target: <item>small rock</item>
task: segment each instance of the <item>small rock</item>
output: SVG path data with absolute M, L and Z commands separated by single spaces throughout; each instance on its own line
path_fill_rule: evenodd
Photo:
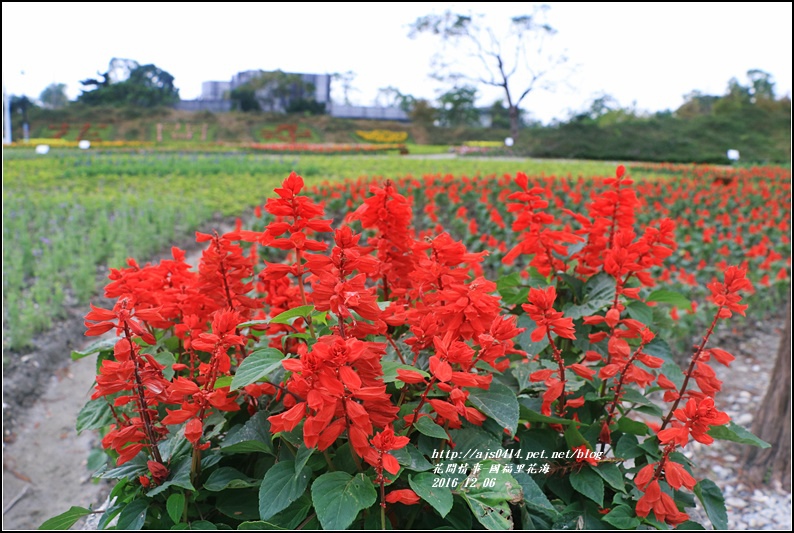
M 755 372 L 759 372 L 761 369 L 760 365 L 753 365 L 751 368 L 752 371 Z
M 730 497 L 725 500 L 725 505 L 733 508 L 740 509 L 745 508 L 747 504 L 744 500 L 734 497 Z
M 751 424 L 753 419 L 753 415 L 748 413 L 743 413 L 736 419 L 736 423 L 743 426 Z

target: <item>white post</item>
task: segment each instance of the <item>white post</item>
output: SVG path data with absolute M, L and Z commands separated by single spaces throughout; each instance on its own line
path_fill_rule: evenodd
M 11 122 L 10 105 L 10 101 L 6 92 L 5 84 L 3 87 L 3 143 L 6 144 L 6 143 L 10 144 L 12 141 Z

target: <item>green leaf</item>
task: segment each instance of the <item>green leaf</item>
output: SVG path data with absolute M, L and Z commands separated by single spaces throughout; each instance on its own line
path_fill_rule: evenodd
M 614 507 L 608 514 L 603 517 L 603 520 L 619 529 L 626 530 L 636 530 L 641 523 L 640 519 L 636 517 L 635 513 L 629 505 L 621 504 Z
M 259 513 L 259 499 L 257 490 L 247 489 L 248 490 L 224 491 L 217 493 L 214 507 L 221 513 L 231 518 L 242 521 L 257 520 Z
M 303 442 L 297 451 L 295 461 L 295 470 L 296 474 L 300 472 L 306 465 L 308 461 L 314 452 L 316 448 L 308 448 Z
M 429 417 L 423 416 L 416 421 L 414 425 L 419 432 L 430 437 L 438 438 L 446 440 L 449 438 L 445 430 L 437 424 Z
M 190 523 L 188 529 L 193 530 L 216 530 L 218 529 L 217 525 L 209 521 L 205 520 L 195 520 Z
M 574 448 L 579 446 L 584 445 L 589 449 L 590 445 L 575 425 L 571 425 L 565 430 L 564 437 L 569 448 L 573 449 Z
M 543 491 L 528 474 L 523 472 L 513 474 L 514 479 L 522 486 L 523 499 L 526 505 L 535 510 L 539 510 L 556 515 L 557 511 L 548 499 Z
M 215 380 L 214 389 L 219 389 L 225 387 L 231 387 L 233 378 L 233 376 L 221 376 Z
M 47 520 L 37 528 L 40 530 L 67 530 L 73 526 L 81 517 L 91 514 L 91 510 L 80 507 L 72 506 L 69 510 L 61 514 Z
M 248 321 L 238 324 L 237 328 L 240 329 L 246 327 L 254 326 L 259 325 L 265 325 L 271 322 L 269 321 L 271 320 L 263 319 L 259 319 L 255 320 L 252 320 Z
M 500 428 L 498 437 L 497 436 L 479 426 L 471 426 L 456 430 L 450 430 L 449 433 L 452 442 L 456 443 L 455 450 L 459 457 L 474 460 L 484 459 L 487 453 L 496 451 L 502 449 L 502 437 L 503 433 Z M 432 458 L 432 450 L 430 453 Z
M 453 502 L 453 507 L 446 517 L 446 521 L 453 529 L 460 530 L 468 530 L 472 529 L 472 514 L 469 507 L 463 498 L 455 498 Z
M 75 361 L 88 356 L 94 354 L 104 351 L 112 351 L 114 346 L 118 342 L 119 338 L 110 338 L 108 339 L 103 339 L 91 344 L 83 350 L 75 350 L 71 352 L 71 359 Z
M 523 496 L 523 491 L 519 482 L 508 473 L 503 471 L 500 463 L 493 461 L 486 461 L 482 463 L 481 468 L 476 474 L 472 473 L 458 488 L 477 519 L 486 529 L 512 529 L 513 523 L 509 504 L 522 502 Z M 491 472 L 491 467 L 495 467 L 495 472 Z
M 259 411 L 246 422 L 244 426 L 235 432 L 230 432 L 226 439 L 221 443 L 220 448 L 224 453 L 243 453 L 260 452 L 273 454 L 273 450 L 270 433 L 270 424 L 267 419 L 268 413 L 264 411 Z
M 425 457 L 413 444 L 409 444 L 402 448 L 391 452 L 390 452 L 397 460 L 399 464 L 412 471 L 421 472 L 433 469 L 433 465 Z
M 630 317 L 648 326 L 653 325 L 653 309 L 643 302 L 639 301 L 633 301 L 626 306 L 629 317 Z
M 598 466 L 594 469 L 596 473 L 614 489 L 620 492 L 625 492 L 625 483 L 623 475 L 620 470 L 620 469 L 615 463 L 599 462 Z
M 531 422 L 540 422 L 552 424 L 571 425 L 574 421 L 566 419 L 543 415 L 534 408 L 540 408 L 542 400 L 539 398 L 530 398 L 522 395 L 518 400 L 521 408 L 520 412 L 521 418 Z
M 678 365 L 674 363 L 670 362 L 665 362 L 660 369 L 661 373 L 665 375 L 670 381 L 674 383 L 679 391 L 682 386 L 685 377 L 682 371 Z
M 597 503 L 601 507 L 603 507 L 604 488 L 604 480 L 591 469 L 589 465 L 586 465 L 578 471 L 572 473 L 569 478 L 572 487 L 576 491 Z
M 498 291 L 505 303 L 510 305 L 526 303 L 530 287 L 522 286 L 524 282 L 518 272 L 514 272 L 506 276 L 499 278 L 496 283 Z
M 136 499 L 126 505 L 119 515 L 118 522 L 116 526 L 116 530 L 139 530 L 143 527 L 146 517 L 150 500 L 146 499 Z
M 563 309 L 565 318 L 578 319 L 585 316 L 589 316 L 594 314 L 600 310 L 611 305 L 613 302 L 613 297 L 605 297 L 603 298 L 589 299 L 578 305 L 571 305 Z
M 261 480 L 251 478 L 234 468 L 230 467 L 220 467 L 212 473 L 204 484 L 204 489 L 214 492 L 218 492 L 227 489 L 237 489 L 255 487 L 261 485 Z
M 723 440 L 756 446 L 762 448 L 769 448 L 771 445 L 756 436 L 749 431 L 731 421 L 727 425 L 717 426 L 713 426 L 709 429 L 708 434 L 715 439 Z
M 166 504 L 166 509 L 169 516 L 175 524 L 179 524 L 181 521 L 184 513 L 185 505 L 185 496 L 181 493 L 173 493 L 168 498 Z
M 618 429 L 624 433 L 628 433 L 636 435 L 646 435 L 648 432 L 648 426 L 641 422 L 633 420 L 625 416 L 624 416 L 618 420 Z
M 113 414 L 106 398 L 103 397 L 88 401 L 77 416 L 76 429 L 78 433 L 87 430 L 104 428 L 113 422 Z
M 165 367 L 162 371 L 165 379 L 170 381 L 174 376 L 175 373 L 172 367 L 172 365 L 176 363 L 176 359 L 172 353 L 168 351 L 160 351 L 153 354 L 152 357 L 159 363 Z
M 724 530 L 728 529 L 728 519 L 723 496 L 720 490 L 714 482 L 708 479 L 704 479 L 696 484 L 693 491 L 700 501 L 704 508 L 715 529 Z
M 519 407 L 516 395 L 509 387 L 495 381 L 490 384 L 489 389 L 485 390 L 475 388 L 470 390 L 469 401 L 483 413 L 490 417 L 499 424 L 501 428 L 507 429 L 511 436 L 515 434 L 517 428 L 519 415 Z
M 443 519 L 453 507 L 453 496 L 450 488 L 446 487 L 433 487 L 439 477 L 432 473 L 426 472 L 413 476 L 409 476 L 409 484 L 416 494 L 431 505 L 439 514 Z
M 196 491 L 190 480 L 191 468 L 191 457 L 185 457 L 177 463 L 173 465 L 169 476 L 163 484 L 147 492 L 147 496 L 152 497 L 165 491 L 173 486 L 182 488 L 191 491 Z
M 281 362 L 284 358 L 284 354 L 280 351 L 272 348 L 265 348 L 267 349 L 258 350 L 248 355 L 240 365 L 236 372 L 231 384 L 231 390 L 237 390 L 260 380 L 275 370 L 281 367 Z
M 292 530 L 298 527 L 306 518 L 313 504 L 310 495 L 309 491 L 305 491 L 303 495 L 278 514 L 270 518 L 267 522 L 279 528 L 284 528 Z M 306 523 L 304 527 L 309 526 Z
M 282 313 L 271 319 L 269 323 L 278 324 L 288 324 L 292 318 L 303 317 L 305 318 L 311 315 L 314 310 L 314 306 L 310 305 L 306 305 L 293 308 Z
M 692 521 L 688 520 L 676 526 L 675 530 L 705 530 L 705 527 L 697 522 Z
M 622 436 L 615 447 L 615 457 L 622 459 L 633 459 L 645 454 L 645 450 L 642 449 L 639 442 L 635 436 L 628 433 Z
M 668 343 L 662 339 L 657 337 L 645 346 L 643 350 L 644 353 L 663 359 L 666 363 L 675 364 L 680 374 L 680 369 L 674 360 L 671 349 Z M 672 380 L 673 380 L 670 376 L 666 376 Z
M 615 279 L 605 273 L 600 273 L 588 280 L 584 287 L 584 296 L 582 302 L 577 305 L 571 305 L 563 309 L 564 315 L 567 318 L 577 319 L 586 316 L 593 315 L 598 311 L 612 304 L 615 294 Z
M 264 521 L 247 521 L 242 523 L 236 528 L 239 530 L 287 530 L 291 528 L 284 528 L 270 522 Z
M 477 474 L 470 475 L 458 489 L 464 497 L 478 521 L 488 529 L 512 529 L 513 523 L 509 504 L 521 502 L 523 498 L 523 490 L 518 481 L 509 474 L 503 471 L 499 463 L 492 461 L 485 461 Z M 498 472 L 491 473 L 491 466 L 498 467 Z
M 613 299 L 615 295 L 616 283 L 614 277 L 602 272 L 590 278 L 586 283 L 584 289 L 584 301 L 602 299 Z
M 94 477 L 106 479 L 121 479 L 126 478 L 133 479 L 137 479 L 138 476 L 148 473 L 147 459 L 146 455 L 142 453 L 136 456 L 131 460 L 122 465 L 106 471 L 96 473 Z
M 311 320 L 313 324 L 318 324 L 326 326 L 328 325 L 328 312 L 324 311 L 322 312 L 316 312 L 311 314 Z
M 681 294 L 677 292 L 666 289 L 659 289 L 652 292 L 646 299 L 646 301 L 665 303 L 672 304 L 678 308 L 687 310 L 691 309 L 691 301 Z
M 375 503 L 377 496 L 373 483 L 363 474 L 358 474 L 354 477 L 347 473 L 338 471 L 324 474 L 317 478 L 311 488 L 311 494 L 317 516 L 323 529 L 345 530 L 351 525 L 361 510 L 368 508 Z
M 307 486 L 312 473 L 310 467 L 305 467 L 297 474 L 295 470 L 295 462 L 291 460 L 279 462 L 269 469 L 261 483 L 259 494 L 259 512 L 261 520 L 266 520 L 286 508 L 303 494 Z
M 493 530 L 509 530 L 513 529 L 513 521 L 509 506 L 506 502 L 496 502 L 484 503 L 466 494 L 463 494 L 465 500 L 475 517 L 486 529 Z
M 537 325 L 527 314 L 521 314 L 518 319 L 518 327 L 526 330 L 518 336 L 518 341 L 521 346 L 527 353 L 531 357 L 538 354 L 550 344 L 547 336 L 544 336 L 540 341 L 536 342 L 532 341 L 531 336 L 532 332 L 537 329 Z

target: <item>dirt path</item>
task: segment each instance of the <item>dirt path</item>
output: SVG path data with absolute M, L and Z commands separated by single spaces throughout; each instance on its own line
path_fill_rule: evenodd
M 77 414 L 89 398 L 95 374 L 95 362 L 89 357 L 70 364 L 51 377 L 40 397 L 19 421 L 14 441 L 4 446 L 3 461 L 3 529 L 34 529 L 47 519 L 68 509 L 73 505 L 88 507 L 102 500 L 109 489 L 106 483 L 97 484 L 90 479 L 87 463 L 88 453 L 99 444 L 97 434 L 89 430 L 78 436 L 74 426 Z M 10 503 L 21 495 L 20 499 L 8 510 Z
M 82 318 L 89 308 L 71 309 L 72 317 L 35 340 L 36 350 L 13 361 L 3 372 L 3 529 L 36 529 L 47 519 L 68 510 L 72 505 L 95 508 L 106 498 L 111 485 L 93 481 L 87 463 L 90 451 L 100 445 L 97 432 L 87 431 L 79 436 L 75 429 L 77 415 L 93 393 L 96 356 L 91 356 L 73 362 L 68 359 L 71 349 L 82 349 L 95 342 L 98 338 L 85 338 Z M 186 262 L 191 265 L 197 265 L 204 247 L 191 240 L 177 244 L 187 251 Z M 234 229 L 234 219 L 218 219 L 199 231 L 211 232 L 213 227 L 219 228 L 219 234 Z M 113 303 L 102 298 L 92 298 L 92 304 L 108 307 Z M 169 257 L 170 253 L 158 256 L 152 262 Z

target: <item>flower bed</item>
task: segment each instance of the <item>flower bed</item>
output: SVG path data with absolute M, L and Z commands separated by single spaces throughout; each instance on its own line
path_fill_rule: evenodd
M 303 180 L 293 172 L 266 202 L 264 228 L 197 236 L 207 247 L 195 271 L 177 248 L 169 262 L 112 270 L 106 296 L 117 300 L 113 309 L 94 308 L 85 316 L 88 336 L 114 331 L 117 337 L 72 356 L 98 355 L 101 364 L 94 394 L 78 420 L 78 429 L 102 429 L 104 447 L 113 460 L 99 476 L 119 480 L 100 526 L 118 516 L 118 529 L 189 528 L 379 529 L 488 528 L 587 528 L 696 527 L 685 511 L 699 498 L 715 528 L 726 528 L 723 498 L 713 481 L 693 478 L 691 466 L 680 450 L 695 441 L 708 445 L 716 438 L 764 446 L 720 411 L 715 396 L 721 387 L 710 365 L 731 363 L 732 355 L 708 342 L 717 323 L 747 311 L 741 296 L 752 288 L 743 268 L 728 265 L 708 285 L 705 333 L 683 367 L 676 364 L 664 340 L 667 325 L 644 307 L 679 303 L 681 296 L 660 287 L 660 271 L 677 249 L 674 221 L 661 217 L 637 225 L 643 201 L 621 165 L 579 212 L 553 209 L 553 192 L 521 173 L 505 181 L 504 196 L 516 241 L 498 259 L 515 272 L 493 283 L 484 276 L 485 252 L 472 252 L 440 227 L 415 230 L 412 203 L 389 181 L 372 186 L 345 212 L 345 222 L 334 230 L 321 205 L 305 195 Z M 44 525 L 69 525 L 89 510 L 75 508 Z
M 409 153 L 405 145 L 391 144 L 338 144 L 334 143 L 320 144 L 296 143 L 270 143 L 268 144 L 259 143 L 249 145 L 249 148 L 259 151 L 281 153 L 334 154 L 369 153 L 396 151 L 400 153 Z

